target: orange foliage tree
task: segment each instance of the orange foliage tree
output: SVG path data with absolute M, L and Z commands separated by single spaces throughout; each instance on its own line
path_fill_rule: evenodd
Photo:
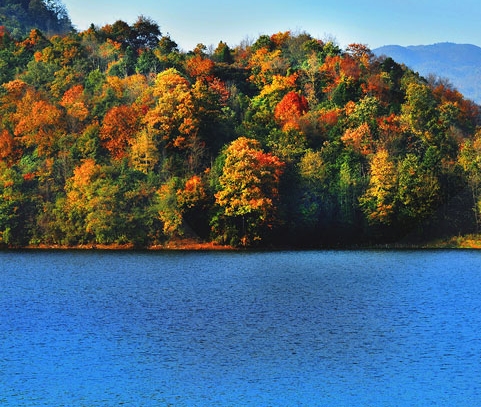
M 16 118 L 15 135 L 28 147 L 35 147 L 40 155 L 46 155 L 52 152 L 55 147 L 55 143 L 61 134 L 64 127 L 63 115 L 61 111 L 58 107 L 47 101 L 39 99 L 39 95 L 34 92 L 28 92 L 20 102 L 15 117 Z
M 0 161 L 4 161 L 8 163 L 12 163 L 16 161 L 19 157 L 21 153 L 20 149 L 19 149 L 15 140 L 8 130 L 4 129 L 0 131 Z
M 284 131 L 287 131 L 291 129 L 299 130 L 299 118 L 308 111 L 308 103 L 305 97 L 297 92 L 288 92 L 283 98 L 276 107 L 274 113 L 275 119 L 281 124 Z
M 65 92 L 59 104 L 66 109 L 67 116 L 67 120 L 69 125 L 70 131 L 77 133 L 82 129 L 81 124 L 87 119 L 89 112 L 87 107 L 86 100 L 84 93 L 84 89 L 82 85 L 76 85 L 71 88 Z
M 129 146 L 132 142 L 135 135 L 139 129 L 140 121 L 140 110 L 135 106 L 131 106 L 121 105 L 123 106 L 114 107 L 108 111 L 103 121 L 100 131 L 100 137 L 105 147 L 110 153 L 113 159 L 119 160 L 127 156 Z
M 373 153 L 375 144 L 372 136 L 370 128 L 366 122 L 355 128 L 347 128 L 344 134 L 341 139 L 346 145 L 350 146 L 357 152 L 363 155 L 368 155 Z
M 196 54 L 191 58 L 187 60 L 186 65 L 186 70 L 189 76 L 193 78 L 200 78 L 209 80 L 213 78 L 213 70 L 215 65 L 213 61 L 210 59 L 198 54 Z

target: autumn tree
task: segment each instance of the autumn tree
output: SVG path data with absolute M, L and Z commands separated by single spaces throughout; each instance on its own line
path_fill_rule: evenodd
M 286 76 L 288 70 L 290 66 L 289 61 L 281 55 L 283 54 L 279 49 L 271 52 L 266 48 L 261 48 L 253 54 L 249 63 L 249 67 L 251 71 L 251 75 L 249 80 L 261 89 L 266 85 L 272 83 L 273 78 L 275 75 Z
M 402 107 L 402 115 L 405 121 L 410 127 L 413 132 L 427 141 L 431 140 L 433 127 L 437 123 L 436 101 L 432 92 L 428 85 L 419 81 L 413 80 L 406 85 L 406 100 Z
M 208 80 L 213 78 L 213 70 L 215 65 L 213 61 L 205 56 L 198 53 L 195 53 L 193 57 L 189 58 L 186 62 L 186 71 L 189 76 L 195 79 L 199 78 Z
M 183 66 L 185 55 L 180 52 L 177 44 L 169 35 L 165 35 L 161 37 L 161 38 L 157 47 L 153 51 L 155 55 L 161 63 L 162 69 L 166 69 L 173 68 L 180 69 L 181 66 Z
M 198 78 L 192 87 L 192 93 L 195 105 L 195 112 L 198 122 L 198 137 L 194 140 L 198 143 L 192 146 L 201 149 L 193 150 L 189 158 L 192 162 L 194 170 L 200 169 L 199 166 L 202 162 L 202 158 L 209 158 L 201 155 L 208 153 L 205 146 L 209 145 L 209 152 L 211 156 L 217 155 L 219 150 L 224 146 L 226 142 L 234 138 L 235 130 L 234 113 L 228 105 L 228 102 L 231 95 L 226 83 L 217 78 L 207 81 Z
M 363 155 L 368 155 L 373 153 L 375 144 L 373 138 L 370 128 L 366 122 L 355 128 L 348 128 L 344 133 L 341 139 L 346 145 L 351 147 L 357 152 Z
M 189 81 L 177 71 L 173 69 L 168 69 L 157 76 L 153 90 L 153 94 L 156 101 L 154 107 L 149 110 L 143 119 L 143 123 L 154 137 L 156 145 L 159 150 L 166 149 L 173 153 L 192 155 L 195 150 L 199 147 L 198 135 L 199 123 L 196 113 L 196 108 L 195 101 Z
M 256 140 L 240 137 L 229 145 L 225 152 L 225 160 L 222 174 L 219 179 L 221 189 L 215 194 L 216 202 L 222 209 L 222 215 L 226 220 L 231 219 L 237 227 L 237 243 L 248 245 L 262 239 L 261 232 L 262 227 L 271 227 L 275 218 L 276 202 L 278 194 L 278 186 L 283 167 L 283 163 L 274 155 L 263 152 L 260 145 Z
M 284 131 L 291 129 L 300 129 L 299 122 L 300 117 L 305 114 L 308 110 L 308 103 L 306 98 L 302 95 L 296 92 L 288 92 L 283 98 L 276 107 L 274 113 L 276 120 L 281 124 Z
M 163 234 L 169 238 L 180 237 L 184 235 L 182 212 L 178 205 L 177 196 L 177 192 L 179 181 L 177 177 L 173 177 L 162 185 L 157 192 L 158 196 L 158 202 L 157 206 L 158 210 L 158 214 L 163 227 Z
M 153 171 L 159 160 L 160 154 L 156 145 L 153 134 L 146 128 L 143 128 L 136 134 L 134 139 L 130 141 L 131 146 L 130 149 L 130 158 L 133 168 L 146 174 Z
M 14 132 L 15 136 L 26 146 L 37 150 L 39 154 L 44 155 L 51 154 L 55 149 L 55 144 L 64 129 L 64 124 L 62 112 L 55 104 L 41 98 L 40 94 L 29 88 L 19 102 L 15 114 L 13 115 L 15 123 Z
M 88 117 L 89 111 L 86 98 L 84 94 L 84 87 L 81 85 L 76 85 L 65 92 L 59 104 L 66 109 L 69 132 L 78 133 L 82 129 L 82 125 Z
M 71 244 L 91 242 L 102 244 L 117 244 L 132 243 L 144 246 L 150 238 L 151 227 L 155 217 L 153 201 L 155 190 L 147 181 L 142 173 L 130 170 L 124 166 L 102 166 L 91 159 L 85 159 L 74 171 L 73 175 L 68 181 L 66 187 L 66 199 L 64 205 L 64 219 L 60 218 L 65 241 Z
M 135 106 L 120 105 L 122 106 L 114 107 L 108 111 L 103 121 L 100 131 L 100 138 L 104 146 L 115 160 L 119 160 L 128 155 L 128 148 L 132 143 L 136 133 L 139 129 L 140 117 L 140 110 Z
M 222 41 L 221 40 L 218 44 L 218 45 L 214 51 L 213 56 L 214 61 L 221 63 L 231 64 L 234 60 L 233 61 L 232 51 L 226 43 Z
M 386 150 L 381 149 L 370 158 L 370 175 L 368 187 L 366 191 L 360 198 L 360 205 L 368 220 L 372 224 L 380 224 L 389 225 L 394 222 L 396 214 L 396 200 L 398 185 L 398 175 L 396 165 L 392 160 Z
M 324 93 L 328 95 L 329 99 L 339 107 L 351 100 L 355 100 L 359 96 L 360 86 L 359 81 L 362 73 L 358 61 L 349 55 L 342 55 L 326 56 L 324 63 L 320 68 L 325 82 L 325 85 L 323 89 Z
M 289 187 L 287 193 L 291 199 L 294 192 L 298 191 L 295 198 L 293 207 L 291 211 L 295 220 L 290 228 L 295 231 L 295 236 L 305 236 L 312 241 L 319 241 L 320 236 L 326 232 L 326 228 L 322 228 L 321 224 L 326 223 L 327 219 L 323 218 L 327 215 L 325 209 L 328 203 L 327 192 L 327 183 L 329 175 L 328 167 L 323 158 L 321 151 L 307 150 L 301 158 L 297 165 L 297 168 L 299 176 L 296 188 Z
M 281 75 L 273 75 L 268 83 L 263 87 L 258 95 L 252 98 L 248 109 L 246 113 L 243 125 L 247 134 L 252 138 L 261 140 L 265 139 L 272 130 L 279 127 L 275 120 L 275 108 L 281 101 L 286 94 L 296 89 L 297 74 L 285 76 Z M 304 103 L 301 97 L 300 102 Z

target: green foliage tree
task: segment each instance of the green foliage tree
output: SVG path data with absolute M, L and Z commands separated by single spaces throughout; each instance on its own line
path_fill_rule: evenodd
M 409 153 L 400 163 L 398 180 L 400 212 L 400 219 L 407 224 L 417 224 L 431 215 L 441 200 L 439 181 L 430 168 L 425 168 L 420 161 L 419 157 Z
M 0 245 L 20 246 L 28 244 L 33 234 L 33 229 L 35 225 L 33 221 L 37 214 L 37 204 L 35 195 L 32 194 L 33 187 L 31 179 L 31 174 L 24 174 L 23 176 L 18 167 L 9 167 L 4 163 L 0 161 Z
M 137 245 L 145 245 L 151 237 L 151 228 L 155 215 L 153 211 L 154 188 L 149 183 L 143 174 L 129 169 L 122 165 L 116 166 L 101 166 L 92 159 L 87 159 L 74 170 L 74 175 L 68 181 L 66 187 L 66 198 L 63 209 L 64 213 L 60 227 L 64 234 L 64 241 L 71 244 L 92 242 L 100 244 L 115 244 L 133 243 Z
M 471 191 L 472 199 L 472 206 L 476 222 L 476 226 L 477 230 L 481 224 L 481 131 L 478 130 L 472 140 L 466 140 L 463 144 L 459 158 L 459 162 L 466 174 L 467 182 Z

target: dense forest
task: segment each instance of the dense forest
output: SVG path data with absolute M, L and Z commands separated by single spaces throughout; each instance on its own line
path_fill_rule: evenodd
M 442 79 L 424 78 L 390 58 L 377 57 L 363 44 L 351 44 L 344 50 L 331 41 L 321 41 L 306 33 L 283 32 L 259 37 L 232 48 L 222 41 L 210 49 L 200 43 L 193 51 L 182 51 L 169 35 L 163 35 L 157 23 L 142 15 L 131 25 L 123 21 L 53 36 L 35 28 L 23 36 L 0 27 L 0 239 L 3 246 L 127 244 L 145 248 L 185 236 L 237 246 L 302 247 L 338 246 L 392 242 L 412 237 L 475 232 L 481 219 L 481 153 L 480 108 Z

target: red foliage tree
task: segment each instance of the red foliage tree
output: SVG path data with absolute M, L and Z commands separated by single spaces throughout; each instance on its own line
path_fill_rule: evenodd
M 280 123 L 285 131 L 290 129 L 294 129 L 299 130 L 299 118 L 303 115 L 308 111 L 308 102 L 306 98 L 298 93 L 293 91 L 286 94 L 283 98 L 278 104 L 275 109 L 274 115 L 276 120 Z

